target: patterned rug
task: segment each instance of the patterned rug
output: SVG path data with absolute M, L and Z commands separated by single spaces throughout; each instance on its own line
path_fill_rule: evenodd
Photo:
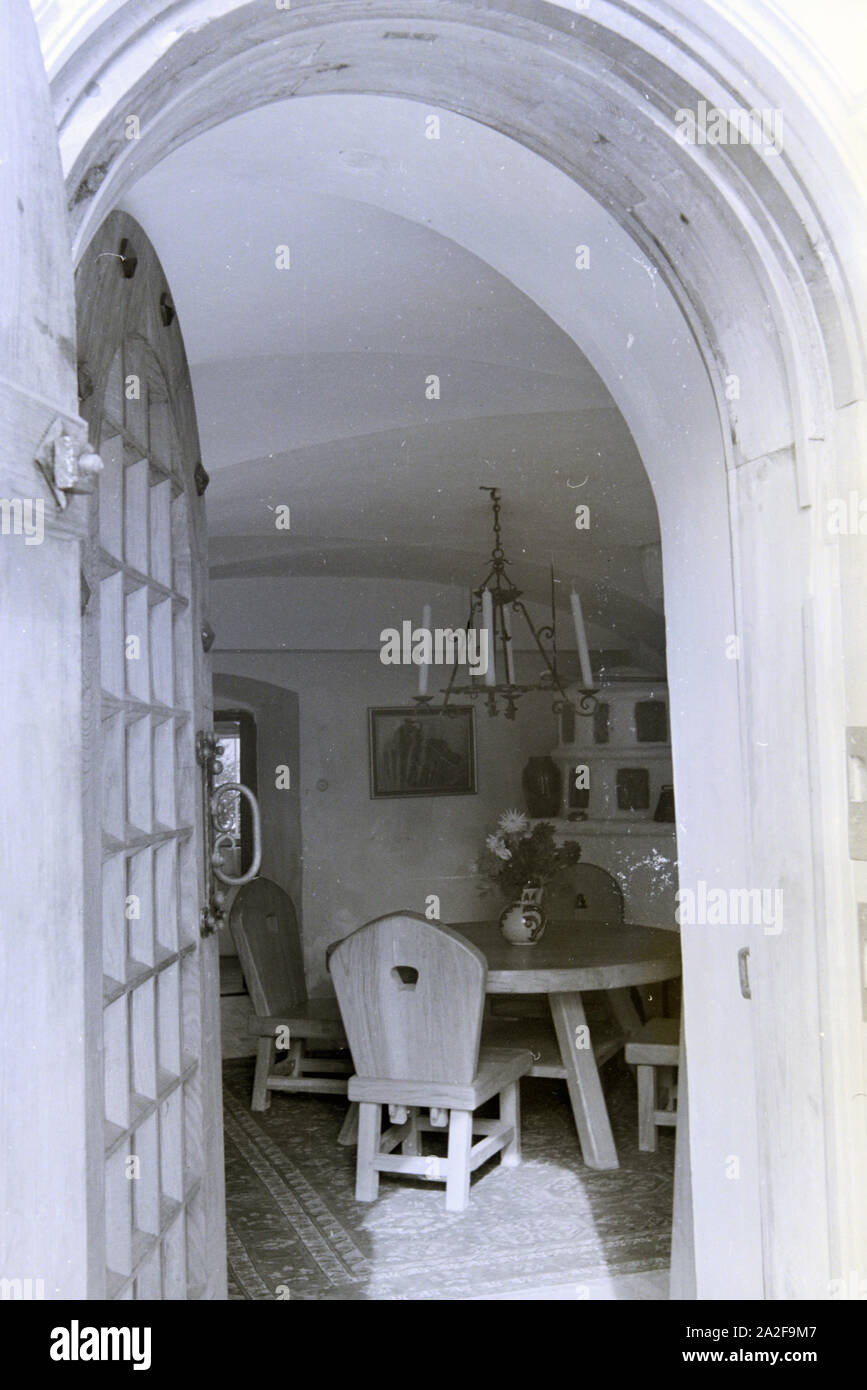
M 347 1102 L 338 1097 L 274 1095 L 268 1113 L 251 1113 L 252 1060 L 224 1061 L 229 1297 L 234 1299 L 371 1300 L 460 1300 L 476 1297 L 508 1297 L 537 1286 L 575 1282 L 579 1289 L 584 1279 L 664 1268 L 668 1265 L 673 1185 L 674 1130 L 661 1130 L 657 1154 L 638 1153 L 635 1081 L 620 1059 L 613 1059 L 602 1073 L 621 1165 L 617 1171 L 599 1172 L 584 1167 L 564 1083 L 540 1079 L 522 1081 L 522 1164 L 516 1169 L 502 1169 L 495 1157 L 474 1175 L 469 1209 L 459 1215 L 445 1212 L 443 1185 L 382 1176 L 379 1199 L 373 1204 L 356 1203 L 353 1195 L 355 1150 L 336 1144 Z

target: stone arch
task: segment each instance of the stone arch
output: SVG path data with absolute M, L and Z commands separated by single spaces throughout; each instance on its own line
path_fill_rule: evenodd
M 854 976 L 854 883 L 842 821 L 845 700 L 866 660 L 848 603 L 861 561 L 830 543 L 822 525 L 824 498 L 847 488 L 863 390 L 863 364 L 851 254 L 861 203 L 833 128 L 841 110 L 801 39 L 757 3 L 748 7 L 752 38 L 707 6 L 606 3 L 578 12 L 539 0 L 501 0 L 484 8 L 459 0 L 378 0 L 361 11 L 349 0 L 312 0 L 285 10 L 225 0 L 218 18 L 203 0 L 176 6 L 96 3 L 65 32 L 57 6 L 44 6 L 43 24 L 76 245 L 80 249 L 132 181 L 190 136 L 251 106 L 294 96 L 351 91 L 408 97 L 458 112 L 517 141 L 582 186 L 657 270 L 681 319 L 666 361 L 633 360 L 628 380 L 604 337 L 589 330 L 580 341 L 632 426 L 656 493 L 662 529 L 682 879 L 785 886 L 793 926 L 775 955 L 767 938 L 751 941 L 762 1002 L 753 1011 L 756 1045 L 797 1059 L 778 1103 L 766 1078 L 753 1082 L 751 1044 L 734 1072 L 776 1122 L 749 1136 L 773 1190 L 774 1233 L 764 1236 L 764 1289 L 771 1297 L 819 1296 L 830 1272 L 855 1266 L 858 1233 L 842 1214 L 864 1144 L 863 1126 L 843 1101 L 857 1010 L 849 988 L 831 1061 L 798 1039 L 803 1020 L 830 1018 L 832 980 Z M 742 1272 L 719 1270 L 715 1236 L 726 1223 L 747 1248 L 760 1213 L 714 1170 L 741 1099 L 691 1090 L 698 1279 L 701 1296 L 745 1295 Z M 712 1007 L 685 1023 L 693 1075 L 709 1076 L 721 1049 L 737 1049 L 731 1019 L 748 1028 L 732 967 L 732 942 L 690 940 L 684 941 L 687 990 L 707 970 L 719 978 Z M 750 147 L 684 148 L 675 137 L 674 113 L 703 99 L 723 107 L 783 107 L 787 116 L 786 150 L 773 159 Z M 834 1163 L 819 1162 L 813 1198 L 790 1155 L 805 1145 L 824 1153 L 823 1116 L 839 1143 Z M 122 126 L 131 111 L 140 117 L 141 136 L 131 150 Z M 730 400 L 725 383 L 750 371 L 749 390 Z M 725 663 L 721 644 L 736 633 L 742 660 Z M 694 718 L 697 708 L 714 711 L 706 729 Z

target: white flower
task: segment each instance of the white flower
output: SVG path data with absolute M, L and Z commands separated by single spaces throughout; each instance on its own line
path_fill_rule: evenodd
M 506 860 L 511 858 L 511 852 L 507 847 L 501 836 L 496 834 L 491 834 L 486 837 L 486 844 L 487 848 L 500 858 Z
M 507 833 L 520 833 L 526 830 L 528 825 L 528 821 L 525 814 L 516 810 L 508 810 L 500 816 L 498 823 L 502 832 Z

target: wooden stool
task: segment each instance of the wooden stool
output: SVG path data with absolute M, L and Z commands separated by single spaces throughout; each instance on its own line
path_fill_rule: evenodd
M 632 1035 L 625 1048 L 625 1062 L 637 1065 L 639 1120 L 639 1150 L 652 1153 L 657 1147 L 657 1127 L 661 1125 L 676 1125 L 676 1113 L 674 1109 L 657 1109 L 657 1068 L 677 1069 L 679 1057 L 679 1024 L 676 1019 L 652 1018 Z

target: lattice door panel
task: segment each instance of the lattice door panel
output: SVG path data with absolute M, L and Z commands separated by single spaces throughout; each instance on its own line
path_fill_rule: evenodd
M 201 1228 L 202 1136 L 199 946 L 199 847 L 196 831 L 195 725 L 189 529 L 180 450 L 167 390 L 146 341 L 127 337 L 109 370 L 98 444 L 104 463 L 94 510 L 94 541 L 98 579 L 101 756 L 103 1048 L 104 1066 L 104 1197 L 106 1292 L 111 1299 L 195 1298 L 205 1282 Z

